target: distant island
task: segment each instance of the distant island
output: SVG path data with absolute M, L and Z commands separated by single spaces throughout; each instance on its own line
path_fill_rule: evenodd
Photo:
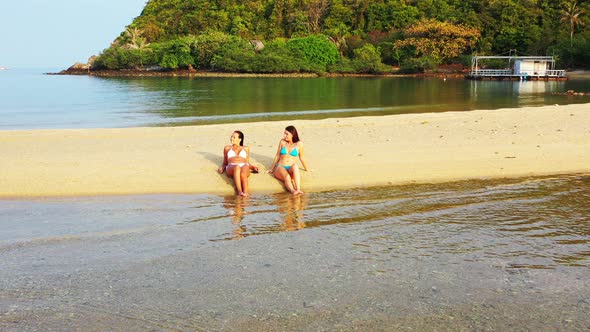
M 480 0 L 458 2 L 454 0 L 420 1 L 369 0 L 347 1 L 313 0 L 309 1 L 257 0 L 203 1 L 148 0 L 141 14 L 107 48 L 84 64 L 76 64 L 60 74 L 124 75 L 335 75 L 449 73 L 469 68 L 472 55 L 501 55 L 515 49 L 525 54 L 554 56 L 561 68 L 587 68 L 590 64 L 590 4 L 567 0 L 533 2 L 518 0 L 492 2 Z M 505 65 L 491 60 L 480 65 L 484 68 L 495 69 Z

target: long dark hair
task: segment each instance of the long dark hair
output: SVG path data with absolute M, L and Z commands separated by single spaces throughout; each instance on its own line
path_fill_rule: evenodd
M 234 132 L 238 134 L 238 138 L 239 137 L 241 141 L 240 142 L 240 146 L 243 146 L 244 144 L 244 135 L 241 131 L 238 130 L 234 131 Z
M 298 143 L 296 142 L 300 141 L 298 134 L 298 133 L 295 127 L 291 125 L 286 127 L 285 130 L 291 133 L 293 137 L 293 143 Z

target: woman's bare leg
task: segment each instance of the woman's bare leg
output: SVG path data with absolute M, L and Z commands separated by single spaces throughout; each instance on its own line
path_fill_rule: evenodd
M 240 167 L 234 166 L 230 166 L 226 171 L 228 177 L 229 177 L 233 178 L 236 188 L 238 195 L 242 195 L 241 175 L 241 171 Z
M 293 188 L 292 179 L 290 175 L 284 167 L 280 166 L 278 166 L 274 174 L 276 178 L 284 182 L 285 185 L 288 191 L 292 193 L 295 193 L 295 189 Z
M 241 196 L 247 196 L 249 195 L 248 190 L 248 179 L 250 175 L 250 166 L 248 165 L 244 165 L 240 167 L 241 171 L 240 172 L 240 181 L 242 190 L 240 193 Z
M 295 184 L 294 188 L 295 190 L 294 194 L 302 194 L 303 192 L 300 188 L 300 180 L 301 176 L 300 174 L 300 170 L 297 164 L 294 164 L 289 171 L 290 174 L 294 180 Z

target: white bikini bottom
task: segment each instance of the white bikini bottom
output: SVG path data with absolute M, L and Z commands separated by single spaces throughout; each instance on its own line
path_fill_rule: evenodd
M 241 168 L 242 166 L 247 165 L 249 164 L 247 163 L 229 163 L 226 167 L 226 172 L 228 168 L 228 167 L 233 166 L 237 166 Z

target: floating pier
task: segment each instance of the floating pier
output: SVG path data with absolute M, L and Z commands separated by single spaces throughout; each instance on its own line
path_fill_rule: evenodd
M 473 56 L 471 70 L 465 77 L 469 79 L 480 80 L 541 80 L 547 81 L 552 80 L 567 80 L 566 71 L 555 69 L 555 60 L 553 56 L 526 56 L 510 55 L 508 56 Z M 507 64 L 505 68 L 501 69 L 492 69 L 482 68 L 481 63 L 482 60 L 505 60 Z

